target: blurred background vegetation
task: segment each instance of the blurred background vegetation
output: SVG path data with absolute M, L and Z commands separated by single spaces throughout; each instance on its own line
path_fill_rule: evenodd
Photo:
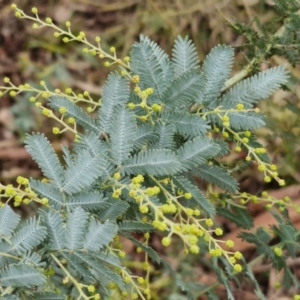
M 107 50 L 112 46 L 116 47 L 119 58 L 128 55 L 131 46 L 138 38 L 141 33 L 155 41 L 170 55 L 173 43 L 177 35 L 188 36 L 194 41 L 201 61 L 215 45 L 222 44 L 230 45 L 236 48 L 236 58 L 232 76 L 249 62 L 241 46 L 248 41 L 245 36 L 237 32 L 229 23 L 242 23 L 259 34 L 263 28 L 270 27 L 274 32 L 283 25 L 283 20 L 274 7 L 272 0 L 83 0 L 15 0 L 18 7 L 30 14 L 31 8 L 37 6 L 40 17 L 51 17 L 54 22 L 63 27 L 66 21 L 72 22 L 72 32 L 84 31 L 91 42 L 97 35 L 101 37 L 103 48 Z M 109 70 L 103 66 L 104 61 L 82 53 L 83 46 L 72 42 L 67 44 L 53 37 L 53 32 L 48 28 L 35 30 L 27 20 L 16 19 L 10 9 L 11 1 L 4 0 L 0 2 L 0 83 L 6 75 L 16 85 L 28 82 L 37 84 L 43 79 L 51 89 L 71 87 L 75 92 L 87 91 L 97 99 Z M 288 91 L 279 90 L 272 98 L 264 100 L 259 106 L 266 115 L 267 127 L 258 132 L 259 141 L 267 147 L 271 159 L 279 168 L 279 172 L 287 183 L 287 187 L 279 190 L 277 185 L 273 183 L 266 185 L 254 166 L 240 174 L 241 189 L 258 195 L 262 190 L 272 190 L 271 194 L 277 197 L 290 196 L 293 201 L 300 201 L 299 191 L 300 177 L 300 88 L 299 84 L 300 72 L 299 66 L 292 67 L 283 57 L 275 55 L 261 62 L 257 69 L 263 70 L 271 66 L 285 64 L 292 74 Z M 52 141 L 55 149 L 60 150 L 60 144 L 68 144 L 73 138 L 67 134 L 59 137 L 51 135 L 53 124 L 42 116 L 28 100 L 31 95 L 21 94 L 15 98 L 4 97 L 0 98 L 0 181 L 5 184 L 12 183 L 18 175 L 37 177 L 41 175 L 35 164 L 31 161 L 22 144 L 25 134 L 34 131 L 44 132 Z M 195 261 L 182 255 L 180 245 L 170 247 L 167 251 L 160 246 L 160 237 L 154 236 L 151 242 L 153 247 L 163 255 L 169 257 L 168 261 L 181 279 L 195 281 L 202 284 L 213 284 L 218 280 L 211 271 L 207 261 Z M 160 268 L 153 270 L 153 287 L 157 295 L 156 299 L 166 299 L 175 300 L 186 299 L 171 282 L 171 277 Z M 275 288 L 276 282 L 280 280 L 280 274 L 275 276 L 270 269 L 270 275 L 265 276 L 265 269 L 256 271 L 267 295 L 277 298 L 290 296 L 288 293 Z M 133 246 L 124 242 L 129 259 L 126 263 L 138 273 L 143 271 L 140 263 L 143 259 L 136 254 Z M 268 226 L 272 221 L 262 207 L 254 207 L 253 212 L 257 226 Z M 251 291 L 251 287 L 244 287 L 244 291 L 234 287 L 235 299 L 258 299 Z M 227 229 L 228 235 L 235 236 L 238 230 L 220 219 L 219 223 Z M 249 260 L 255 256 L 253 249 L 241 244 L 238 249 L 246 253 Z M 292 221 L 300 229 L 300 218 L 292 215 Z M 223 289 L 219 286 L 218 291 L 221 300 L 226 298 Z M 228 157 L 228 161 L 235 161 L 240 154 L 233 154 Z M 25 216 L 31 213 L 30 208 L 21 208 Z

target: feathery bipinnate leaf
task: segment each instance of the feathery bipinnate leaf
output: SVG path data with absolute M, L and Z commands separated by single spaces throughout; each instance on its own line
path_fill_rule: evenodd
M 156 133 L 157 133 L 159 138 L 157 142 L 152 144 L 151 147 L 151 148 L 158 149 L 168 149 L 175 150 L 174 136 L 175 128 L 173 125 L 174 124 L 166 124 L 168 125 L 162 124 L 158 124 L 154 129 Z
M 130 233 L 135 232 L 149 232 L 154 230 L 154 228 L 151 224 L 147 223 L 140 222 L 138 221 L 133 221 L 125 220 L 123 221 L 118 223 L 119 231 L 130 232 Z
M 151 259 L 155 262 L 159 264 L 161 261 L 161 260 L 157 253 L 151 247 L 144 245 L 145 244 L 137 240 L 132 236 L 128 233 L 122 230 L 121 235 L 128 239 L 134 244 L 138 247 L 140 247 L 144 252 L 148 254 Z
M 177 77 L 188 71 L 189 71 L 193 68 L 199 68 L 199 61 L 197 52 L 195 46 L 191 40 L 189 40 L 187 36 L 183 39 L 182 37 L 178 36 L 175 41 L 175 43 L 172 52 L 172 59 L 174 67 L 175 72 L 175 76 Z
M 81 192 L 67 197 L 66 201 L 64 204 L 67 210 L 67 211 L 71 211 L 75 209 L 77 207 L 81 207 L 86 211 L 92 211 L 102 209 L 107 207 L 110 205 L 107 203 L 107 199 L 102 193 L 92 192 L 94 193 L 85 192 Z
M 147 174 L 155 176 L 159 176 L 159 175 L 163 176 L 167 175 L 174 174 L 180 171 L 182 167 L 181 166 L 176 155 L 169 150 L 163 149 L 153 149 L 148 151 L 139 153 L 133 157 L 129 158 L 124 164 L 123 169 L 126 174 Z
M 35 180 L 31 178 L 30 181 L 30 186 L 35 193 L 36 193 L 42 198 L 44 197 L 48 199 L 50 205 L 54 208 L 58 210 L 62 209 L 61 208 L 64 204 L 64 200 L 62 195 L 59 191 L 58 189 L 54 188 L 50 185 L 37 180 Z
M 229 192 L 236 193 L 238 189 L 238 184 L 236 180 L 232 176 L 231 177 L 227 171 L 217 166 L 212 165 L 212 166 L 204 164 L 192 170 L 192 174 L 200 178 L 209 183 L 217 186 L 224 190 L 228 191 Z
M 144 90 L 149 87 L 153 88 L 153 93 L 150 98 L 155 98 L 161 102 L 162 94 L 165 89 L 165 83 L 161 65 L 159 61 L 152 51 L 152 47 L 145 41 L 141 41 L 140 43 L 136 43 L 133 45 L 130 53 L 131 61 L 130 63 L 131 69 L 134 75 L 138 75 L 140 77 L 140 81 L 139 85 L 143 91 Z
M 123 161 L 129 157 L 131 150 L 132 152 L 133 145 L 136 135 L 137 128 L 136 123 L 136 119 L 133 112 L 128 110 L 124 106 L 119 108 L 115 108 L 112 118 L 113 118 L 111 125 L 110 135 L 111 143 L 111 155 L 116 165 L 120 165 Z
M 73 212 L 69 212 L 66 226 L 67 226 L 65 233 L 66 243 L 66 248 L 74 250 L 82 248 L 84 237 L 86 233 L 86 229 L 88 217 L 88 213 L 84 211 L 81 207 L 77 207 Z
M 197 115 L 193 115 L 185 112 L 176 111 L 172 112 L 168 111 L 165 110 L 162 114 L 162 119 L 164 122 L 173 124 L 175 126 L 176 130 L 179 134 L 185 135 L 187 137 L 196 137 L 200 135 L 205 135 L 207 131 L 210 127 L 207 125 L 208 123 Z
M 75 252 L 74 255 L 78 260 L 78 261 L 87 265 L 87 269 L 92 270 L 92 272 L 95 278 L 104 285 L 105 281 L 107 283 L 112 282 L 116 283 L 118 287 L 122 290 L 124 290 L 125 286 L 124 282 L 121 277 L 118 273 L 109 269 L 103 261 L 99 260 L 94 256 L 89 254 L 90 253 L 81 253 Z M 93 254 L 95 253 L 94 251 Z
M 11 240 L 12 244 L 12 249 L 17 251 L 19 253 L 28 251 L 32 249 L 41 243 L 45 238 L 47 234 L 47 230 L 46 227 L 40 225 L 40 221 L 34 217 L 28 219 L 19 226 L 20 228 L 16 231 Z
M 89 150 L 91 155 L 96 156 L 100 154 L 101 156 L 105 156 L 108 150 L 107 146 L 104 142 L 100 140 L 99 135 L 91 131 L 92 132 L 85 133 L 85 135 L 81 136 L 79 142 L 74 143 L 74 150 L 78 155 L 81 151 L 85 150 Z
M 111 223 L 107 221 L 103 224 L 99 223 L 99 222 L 92 218 L 89 223 L 88 228 L 83 245 L 84 249 L 93 251 L 97 251 L 106 246 L 111 242 L 117 233 L 119 227 L 115 224 Z
M 194 139 L 185 143 L 178 151 L 178 156 L 182 166 L 186 171 L 205 163 L 207 159 L 214 157 L 218 153 L 219 149 L 218 144 L 214 143 L 213 140 L 206 137 L 198 137 Z
M 210 202 L 203 194 L 196 185 L 195 185 L 189 180 L 182 175 L 178 175 L 180 176 L 174 176 L 173 179 L 178 187 L 183 190 L 187 192 L 192 194 L 192 199 L 190 200 L 195 200 L 195 201 L 200 207 L 203 210 L 207 213 L 209 217 L 213 217 L 215 214 L 215 209 L 213 205 Z
M 56 211 L 52 208 L 47 212 L 44 210 L 40 210 L 40 215 L 41 215 L 43 219 L 43 223 L 47 228 L 49 240 L 49 248 L 52 250 L 61 250 L 65 248 L 66 248 L 65 228 L 61 214 L 57 211 Z
M 197 98 L 198 98 L 201 91 L 204 87 L 205 79 L 203 75 L 198 69 L 192 69 L 187 72 L 183 73 L 182 75 L 176 78 L 166 90 L 163 95 L 162 98 L 163 103 L 166 105 L 166 108 L 173 108 L 178 109 L 183 107 L 185 108 L 194 103 L 195 103 Z
M 63 186 L 64 178 L 64 171 L 60 163 L 58 158 L 51 145 L 47 138 L 42 134 L 34 134 L 30 136 L 28 135 L 25 141 L 26 145 L 25 147 L 28 152 L 37 163 L 41 169 L 43 173 L 48 179 L 53 180 L 53 185 L 54 185 L 60 188 Z
M 282 66 L 278 66 L 259 73 L 251 77 L 240 82 L 230 89 L 223 97 L 221 103 L 229 101 L 232 102 L 245 104 L 245 106 L 250 107 L 257 102 L 270 96 L 274 91 L 280 87 L 280 85 L 285 84 L 288 78 L 287 70 Z
M 233 62 L 234 55 L 234 51 L 231 47 L 223 46 L 219 45 L 211 50 L 211 51 L 206 57 L 203 64 L 202 68 L 205 78 L 205 84 L 201 91 L 200 95 L 195 102 L 199 103 L 207 103 L 212 100 L 218 98 L 220 95 L 225 82 L 229 77 Z
M 251 229 L 253 226 L 253 219 L 249 213 L 247 209 L 238 207 L 232 206 L 230 210 L 228 207 L 224 208 L 221 207 L 217 209 L 217 213 L 222 216 L 236 224 L 239 228 L 247 229 Z
M 99 129 L 96 125 L 96 120 L 92 118 L 89 114 L 85 113 L 79 106 L 72 102 L 67 98 L 60 96 L 51 96 L 49 99 L 49 106 L 53 109 L 59 111 L 60 107 L 65 107 L 67 111 L 64 115 L 64 117 L 69 118 L 71 117 L 75 119 L 76 124 L 77 124 L 83 127 L 84 129 L 92 131 L 99 133 Z
M 235 130 L 240 131 L 252 130 L 256 130 L 264 126 L 265 124 L 262 114 L 258 114 L 255 112 L 231 112 L 227 114 L 230 119 L 230 127 Z
M 159 137 L 157 132 L 154 132 L 154 127 L 148 124 L 144 124 L 140 126 L 137 129 L 136 139 L 134 141 L 133 149 L 135 150 L 139 150 L 144 146 L 149 145 L 158 141 Z
M 0 209 L 0 236 L 7 236 L 11 235 L 14 230 L 17 226 L 20 220 L 20 216 L 13 211 L 10 206 L 6 204 L 5 206 Z
M 103 88 L 101 107 L 98 112 L 98 125 L 101 132 L 109 132 L 112 120 L 112 115 L 115 107 L 119 105 L 123 105 L 127 102 L 130 93 L 129 88 L 129 84 L 128 80 L 123 77 L 121 77 L 118 73 L 114 72 L 109 75 L 107 80 Z
M 163 73 L 164 83 L 165 81 L 165 86 L 169 85 L 173 79 L 174 75 L 174 68 L 172 63 L 169 58 L 169 57 L 156 43 L 152 41 L 147 37 L 140 35 L 140 40 L 141 42 L 146 43 L 152 48 L 153 54 L 157 59 L 159 63 Z
M 124 201 L 117 201 L 110 200 L 112 201 L 108 202 L 109 206 L 105 208 L 104 208 L 97 212 L 97 216 L 104 222 L 107 220 L 115 221 L 116 219 L 126 212 L 129 207 L 129 205 Z
M 0 281 L 3 286 L 20 287 L 40 286 L 44 284 L 46 281 L 46 277 L 41 273 L 31 266 L 21 263 L 22 264 L 14 265 L 10 265 L 5 269 L 1 271 L 0 272 Z
M 65 300 L 66 298 L 66 296 L 65 295 L 57 294 L 53 292 L 40 292 L 38 293 L 34 293 L 33 295 L 35 300 Z
M 102 175 L 104 167 L 105 167 L 106 163 L 105 159 L 100 154 L 96 156 L 92 156 L 89 150 L 84 150 L 78 154 L 77 158 L 73 165 L 68 168 L 65 173 L 65 181 L 62 187 L 62 191 L 63 191 L 69 195 L 79 192 L 88 187 L 99 177 Z

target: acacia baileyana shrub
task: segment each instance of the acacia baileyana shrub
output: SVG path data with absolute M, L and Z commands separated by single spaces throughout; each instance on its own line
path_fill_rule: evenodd
M 77 36 L 72 33 L 70 21 L 66 23 L 67 30 L 59 29 L 48 17 L 45 22 L 38 17 L 36 8 L 32 8 L 33 18 L 13 5 L 16 17 L 33 20 L 36 29 L 46 25 L 55 29 L 54 37 L 61 38 L 66 43 L 75 40 L 85 44 L 84 52 L 106 59 L 105 65 L 118 64 L 121 71 L 114 71 L 107 77 L 100 100 L 94 100 L 87 91 L 76 95 L 69 87 L 64 93 L 58 90 L 50 91 L 42 81 L 40 90 L 26 83 L 17 87 L 6 78 L 0 94 L 9 93 L 12 97 L 21 92 L 35 93 L 29 100 L 41 109 L 42 114 L 57 121 L 58 127 L 53 128 L 54 135 L 69 131 L 74 132 L 74 143 L 69 147 L 62 147 L 63 159 L 59 159 L 44 134 L 36 133 L 27 136 L 26 149 L 39 166 L 45 178 L 41 180 L 18 177 L 16 186 L 0 184 L 2 203 L 0 211 L 0 290 L 2 299 L 92 299 L 151 299 L 151 264 L 163 268 L 173 276 L 181 291 L 189 300 L 203 294 L 217 300 L 213 287 L 184 282 L 149 245 L 150 235 L 160 232 L 162 246 L 172 247 L 172 240 L 181 240 L 181 249 L 187 255 L 210 256 L 213 270 L 226 289 L 229 299 L 234 299 L 230 284 L 231 280 L 239 281 L 250 280 L 260 300 L 265 298 L 249 266 L 240 252 L 235 251 L 233 241 L 220 239 L 224 230 L 213 225 L 216 213 L 245 229 L 252 229 L 253 223 L 245 205 L 250 201 L 265 203 L 277 219 L 278 225 L 268 230 L 261 228 L 254 233 L 243 233 L 241 238 L 256 245 L 258 253 L 277 268 L 285 271 L 283 286 L 288 289 L 297 281 L 285 262 L 286 256 L 295 257 L 299 249 L 298 233 L 289 221 L 285 208 L 292 205 L 288 199 L 277 201 L 265 193 L 260 197 L 240 192 L 233 171 L 255 163 L 267 182 L 275 180 L 282 186 L 284 182 L 278 175 L 265 150 L 256 140 L 253 131 L 264 126 L 263 116 L 256 105 L 259 100 L 266 98 L 288 80 L 284 67 L 275 67 L 235 84 L 230 90 L 226 88 L 234 58 L 233 48 L 225 46 L 216 46 L 200 65 L 196 50 L 190 39 L 178 37 L 175 41 L 171 59 L 156 43 L 143 36 L 131 48 L 130 55 L 122 60 L 118 58 L 113 46 L 108 53 L 102 50 L 99 37 L 96 37 L 96 46 L 88 41 L 82 31 Z M 143 264 L 144 276 L 138 277 L 122 264 L 127 259 L 119 237 L 130 240 L 145 259 Z M 22 221 L 10 206 L 27 205 L 34 201 L 42 206 L 34 216 Z M 239 161 L 233 166 L 225 165 L 222 159 L 229 151 L 246 152 L 244 164 Z M 267 245 L 274 232 L 278 237 L 279 243 L 271 247 Z M 198 188 L 195 179 L 208 183 L 203 191 Z M 88 103 L 87 112 L 82 109 L 81 103 Z

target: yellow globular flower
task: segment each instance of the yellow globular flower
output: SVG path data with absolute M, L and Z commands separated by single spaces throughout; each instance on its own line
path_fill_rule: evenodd
M 91 285 L 88 286 L 88 291 L 92 293 L 95 292 L 95 286 Z
M 276 246 L 273 250 L 276 256 L 281 257 L 283 255 L 282 250 L 281 248 L 277 247 Z
M 42 114 L 46 116 L 46 117 L 50 117 L 52 115 L 52 111 L 48 109 L 47 110 L 46 108 L 42 110 Z
M 134 75 L 132 78 L 132 82 L 136 84 L 140 82 L 140 79 L 138 75 Z
M 222 236 L 223 234 L 223 230 L 220 228 L 216 228 L 215 230 L 215 234 L 218 236 Z
M 132 293 L 131 297 L 133 300 L 138 299 L 138 294 L 136 293 Z
M 161 107 L 161 106 L 157 104 L 153 104 L 152 106 L 152 110 L 155 112 L 160 112 L 162 108 Z
M 10 91 L 9 95 L 12 97 L 15 97 L 16 95 L 16 91 Z
M 71 24 L 68 20 L 65 24 L 67 28 L 71 27 Z
M 235 151 L 239 153 L 240 151 L 241 153 L 242 149 L 240 146 L 236 146 L 235 149 Z
M 249 137 L 248 138 L 251 136 L 251 132 L 249 131 L 247 131 L 244 133 L 245 137 Z
M 147 95 L 149 95 L 153 94 L 154 91 L 153 88 L 147 88 L 145 91 Z
M 68 118 L 67 122 L 72 125 L 73 124 L 75 123 L 75 119 L 73 117 L 69 117 L 71 118 Z
M 128 62 L 127 63 L 130 61 L 130 58 L 131 57 L 128 56 L 124 57 L 124 62 Z
M 150 233 L 148 232 L 147 231 L 144 235 L 145 240 L 146 239 L 149 239 L 150 237 Z
M 116 172 L 113 177 L 114 179 L 118 181 L 119 180 L 121 179 L 121 174 L 118 172 Z
M 66 113 L 67 111 L 66 107 L 61 107 L 60 106 L 59 111 L 62 115 Z
M 229 117 L 227 116 L 223 116 L 222 119 L 223 122 L 229 122 Z
M 198 237 L 194 235 L 190 235 L 188 238 L 188 241 L 190 245 L 196 245 L 198 241 Z
M 11 4 L 11 8 L 12 10 L 16 10 L 17 9 L 17 5 L 15 4 Z
M 15 17 L 20 18 L 22 16 L 21 12 L 17 11 L 16 13 L 15 11 Z
M 199 211 L 201 210 L 195 209 L 193 215 L 198 216 L 200 216 L 201 212 Z
M 139 208 L 140 212 L 144 214 L 146 214 L 150 211 L 149 210 L 148 206 L 145 205 L 141 205 Z
M 135 104 L 134 103 L 130 103 L 127 105 L 128 109 L 133 110 L 135 108 Z
M 189 216 L 193 216 L 194 212 L 192 209 L 188 208 L 186 210 L 186 214 Z
M 55 135 L 60 133 L 60 129 L 57 127 L 53 127 L 52 131 L 53 135 L 54 133 Z
M 228 132 L 223 132 L 222 135 L 224 139 L 225 137 L 225 139 L 229 137 L 229 136 Z
M 43 198 L 42 197 L 41 202 L 43 205 L 47 205 L 48 203 L 48 199 L 47 198 Z
M 112 195 L 113 198 L 118 199 L 120 196 L 122 192 L 121 189 L 118 189 L 114 191 Z
M 123 251 L 121 251 L 118 253 L 119 257 L 124 258 L 126 255 L 127 254 Z
M 66 88 L 65 93 L 68 94 L 72 94 L 72 89 L 70 88 Z
M 132 183 L 137 184 L 144 182 L 144 178 L 143 175 L 139 175 L 141 174 L 137 175 L 136 177 L 132 178 Z
M 195 245 L 192 245 L 189 249 L 189 251 L 193 254 L 199 254 L 200 250 L 199 246 Z
M 48 17 L 47 17 L 45 21 L 46 21 L 47 24 L 51 24 L 52 23 L 52 19 Z
M 38 9 L 35 7 L 34 6 L 31 10 L 33 14 L 37 14 L 38 13 Z
M 145 283 L 145 279 L 143 277 L 139 277 L 137 280 L 138 283 L 140 284 L 144 284 Z
M 141 247 L 137 247 L 136 251 L 137 253 L 141 253 L 142 252 L 142 248 Z
M 285 186 L 285 181 L 284 180 L 280 180 L 278 181 L 279 185 L 280 186 Z
M 101 39 L 98 35 L 97 37 L 96 35 L 95 40 L 97 43 L 100 43 Z
M 261 164 L 263 165 L 259 165 L 258 167 L 258 171 L 263 172 L 267 170 L 265 169 L 267 169 L 265 165 Z
M 78 34 L 82 37 L 85 37 L 85 33 L 82 31 Z
M 111 65 L 110 62 L 106 61 L 105 63 L 104 61 L 104 66 L 107 67 L 109 67 Z
M 250 160 L 251 162 L 251 157 L 249 156 L 248 156 L 244 159 L 249 162 Z
M 229 261 L 233 264 L 237 263 L 236 262 L 236 259 L 235 258 L 231 256 L 230 258 L 229 256 Z
M 233 248 L 234 246 L 234 242 L 231 240 L 227 240 L 226 242 L 226 246 L 229 248 Z
M 58 32 L 54 32 L 53 36 L 56 38 L 58 38 L 60 35 L 60 33 Z
M 100 300 L 101 298 L 100 294 L 98 292 L 95 296 L 94 294 L 94 300 Z
M 234 253 L 234 258 L 239 260 L 243 258 L 243 255 L 238 251 Z
M 40 26 L 36 23 L 35 22 L 32 26 L 33 29 L 38 29 L 39 27 Z
M 243 269 L 241 265 L 239 264 L 235 264 L 234 267 L 234 271 L 238 273 L 242 272 Z
M 188 200 L 192 198 L 192 194 L 190 193 L 185 193 L 184 196 L 184 198 Z
M 116 51 L 115 47 L 110 47 L 110 49 L 109 49 L 111 53 L 115 53 Z
M 205 222 L 206 226 L 210 227 L 213 226 L 213 220 L 212 219 L 209 219 L 205 220 Z
M 264 182 L 268 183 L 271 182 L 271 177 L 269 176 L 265 176 L 264 178 Z
M 238 105 L 237 103 L 236 109 L 240 111 L 244 109 L 244 105 L 239 103 Z
M 65 37 L 62 39 L 64 43 L 68 43 L 69 42 L 69 38 L 67 37 Z

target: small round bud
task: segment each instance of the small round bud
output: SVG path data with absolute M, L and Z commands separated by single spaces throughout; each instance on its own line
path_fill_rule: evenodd
M 32 26 L 33 29 L 38 29 L 39 27 L 40 26 L 36 23 L 35 22 Z
M 68 20 L 65 24 L 67 28 L 71 27 L 71 24 Z
M 130 61 L 130 57 L 126 56 L 125 58 L 124 56 L 124 62 L 129 62 Z
M 111 65 L 110 62 L 106 61 L 105 63 L 104 61 L 104 66 L 107 67 L 109 67 Z
M 276 256 L 281 257 L 283 255 L 282 250 L 281 248 L 277 247 L 275 247 L 274 250 L 273 250 Z
M 111 53 L 115 53 L 116 51 L 115 47 L 112 47 L 109 49 Z
M 33 14 L 37 14 L 38 13 L 38 9 L 35 7 L 34 6 L 31 10 Z
M 168 237 L 164 237 L 161 241 L 162 245 L 166 247 L 170 246 L 171 244 L 171 239 Z
M 52 19 L 48 17 L 47 17 L 45 21 L 46 21 L 47 24 L 52 24 Z
M 11 8 L 12 10 L 16 10 L 17 9 L 17 5 L 15 4 L 11 4 Z
M 10 78 L 6 77 L 4 79 L 4 83 L 9 83 L 10 82 Z
M 57 127 L 53 127 L 52 131 L 54 135 L 55 133 L 55 135 L 60 133 L 60 129 Z
M 68 43 L 69 42 L 69 38 L 67 37 L 65 37 L 62 39 L 64 43 Z
M 101 39 L 98 35 L 96 38 L 95 36 L 95 41 L 98 43 L 102 42 L 101 41 Z
M 53 34 L 55 38 L 57 38 L 61 35 L 60 34 L 59 32 L 54 32 L 54 34 Z
M 242 272 L 242 266 L 239 264 L 235 264 L 234 267 L 234 271 L 238 273 Z

